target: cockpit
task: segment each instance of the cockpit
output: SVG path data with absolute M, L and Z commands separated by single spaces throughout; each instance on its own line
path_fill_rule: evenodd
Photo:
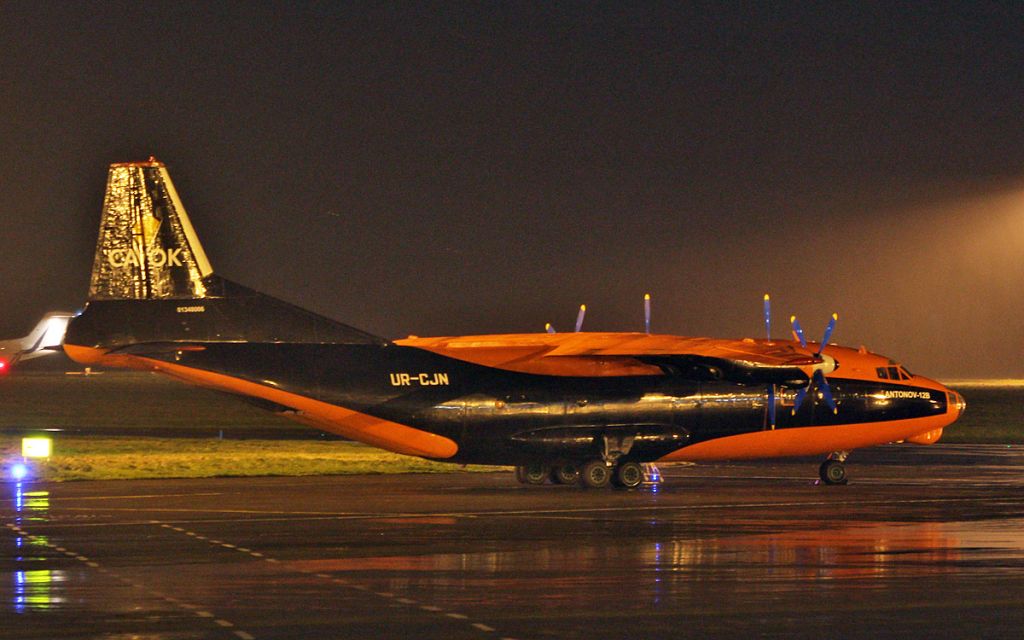
M 899 381 L 908 381 L 913 379 L 913 375 L 903 367 L 899 365 L 891 365 L 889 366 L 876 368 L 876 374 L 879 379 Z

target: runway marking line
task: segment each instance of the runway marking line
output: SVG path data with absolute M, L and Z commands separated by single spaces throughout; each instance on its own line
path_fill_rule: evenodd
M 354 584 L 326 573 L 303 569 L 296 569 L 298 573 L 329 581 L 340 586 L 364 592 L 369 592 L 383 599 L 392 601 L 395 606 L 403 605 L 407 606 L 418 605 L 418 600 L 397 596 L 394 592 L 382 591 L 374 591 L 365 585 Z M 195 540 L 201 540 L 210 544 L 261 558 L 264 562 L 278 564 L 282 563 L 279 559 L 263 555 L 250 549 L 218 540 L 209 539 L 199 535 L 195 532 L 155 520 L 151 520 L 147 524 L 158 525 L 162 528 L 183 533 Z M 421 605 L 417 607 L 423 611 L 439 614 L 451 619 L 466 622 L 476 630 L 487 633 L 495 632 L 495 628 L 485 624 L 472 621 L 469 616 L 461 613 L 445 611 L 442 607 L 427 605 Z M 207 611 L 195 611 L 196 615 L 205 618 L 213 618 L 213 614 Z M 237 637 L 247 640 L 252 637 L 247 634 L 236 632 Z M 230 622 L 219 620 L 214 621 L 222 626 L 233 626 Z M 194 608 L 186 605 L 178 605 L 187 608 Z
M 179 524 L 270 523 L 304 521 L 340 521 L 397 518 L 417 518 L 450 517 L 462 518 L 515 516 L 542 517 L 552 519 L 565 518 L 572 514 L 631 512 L 660 512 L 738 509 L 777 507 L 799 507 L 939 504 L 974 503 L 1000 503 L 1011 501 L 1016 504 L 1021 502 L 1018 492 L 1008 492 L 1004 494 L 989 496 L 949 497 L 892 500 L 874 498 L 867 500 L 855 499 L 822 501 L 756 502 L 734 502 L 728 503 L 607 507 L 583 507 L 572 509 L 550 509 L 499 511 L 393 513 L 366 513 L 355 515 L 345 512 L 333 514 L 306 515 L 306 512 L 259 511 L 270 517 L 201 519 L 176 520 Z M 149 526 L 158 521 L 147 519 L 134 521 L 38 523 L 36 527 L 46 529 L 52 528 L 71 529 L 75 528 Z M 108 511 L 146 512 L 151 510 L 133 509 L 102 509 Z M 65 507 L 64 511 L 97 511 L 89 508 Z M 177 510 L 189 513 L 204 513 L 208 510 Z M 233 513 L 225 510 L 213 510 L 217 513 Z
M 136 582 L 105 567 L 85 556 L 49 541 L 44 537 L 31 534 L 17 524 L 9 523 L 5 525 L 8 529 L 32 542 L 43 545 L 54 551 L 81 562 L 103 574 L 108 575 L 126 585 L 138 590 L 143 591 L 176 607 L 194 612 L 199 617 L 212 619 L 217 625 L 227 628 L 234 628 L 236 624 L 224 619 L 216 619 L 213 613 L 203 610 L 199 610 L 199 606 L 183 603 L 175 598 Z M 242 630 L 235 630 L 235 635 L 242 640 L 256 640 L 254 636 Z M 165 528 L 184 532 L 184 529 L 162 524 Z
M 346 512 L 332 514 L 325 512 L 247 511 L 243 512 L 281 517 L 195 520 L 177 521 L 184 524 L 255 523 L 263 522 L 336 520 L 341 521 L 369 520 L 393 518 L 429 518 L 444 517 L 465 518 L 563 516 L 570 514 L 597 514 L 639 512 L 682 512 L 710 510 L 793 507 L 819 507 L 881 505 L 948 504 L 963 502 L 980 503 L 1006 500 L 1008 496 L 972 496 L 966 497 L 917 498 L 898 500 L 875 498 L 865 500 L 855 497 L 843 500 L 820 500 L 773 502 L 731 502 L 708 504 L 699 504 L 595 507 L 582 507 L 567 509 L 553 508 L 485 511 L 399 512 L 384 512 L 355 514 Z M 153 520 L 134 522 L 58 524 L 53 526 L 68 528 L 76 527 L 145 525 L 154 524 Z M 177 509 L 173 511 L 189 513 L 236 513 L 236 510 Z M 105 511 L 152 512 L 160 510 L 125 508 L 121 509 L 101 509 Z M 69 507 L 65 511 L 98 511 L 95 509 Z M 222 544 L 220 540 L 209 540 L 215 544 Z

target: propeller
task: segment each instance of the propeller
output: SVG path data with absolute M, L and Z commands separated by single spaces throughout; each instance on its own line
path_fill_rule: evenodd
M 767 385 L 767 395 L 768 421 L 770 429 L 774 430 L 776 426 L 776 403 L 775 399 L 776 393 L 775 383 Z M 764 296 L 764 315 L 766 335 L 766 339 L 771 343 L 771 315 L 770 296 L 767 292 Z
M 815 369 L 810 380 L 806 386 L 798 390 L 792 411 L 794 416 L 800 408 L 811 386 L 816 384 L 826 404 L 834 414 L 838 412 L 829 384 L 822 369 Z M 820 357 L 832 334 L 838 320 L 838 316 L 834 312 L 824 332 L 823 338 L 819 345 L 815 355 Z M 802 347 L 807 348 L 807 343 L 802 329 L 795 316 L 791 316 L 791 321 L 794 336 L 800 343 Z
M 586 310 L 586 305 L 584 304 L 580 306 L 575 325 L 575 332 L 581 332 Z M 551 323 L 545 323 L 545 331 L 550 334 L 558 333 L 557 332 Z
M 645 332 L 650 335 L 651 329 L 651 297 L 649 293 L 644 295 L 644 306 L 645 328 Z

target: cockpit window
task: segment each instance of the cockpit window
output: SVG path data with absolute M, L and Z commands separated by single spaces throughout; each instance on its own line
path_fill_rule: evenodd
M 901 366 L 900 369 L 901 373 L 906 376 L 908 380 L 913 378 L 913 374 L 909 372 L 906 368 Z
M 889 379 L 888 370 L 884 367 L 877 367 L 876 372 L 877 376 L 881 379 Z
M 896 380 L 900 379 L 899 371 L 898 367 L 891 366 L 886 369 L 888 369 L 889 379 Z

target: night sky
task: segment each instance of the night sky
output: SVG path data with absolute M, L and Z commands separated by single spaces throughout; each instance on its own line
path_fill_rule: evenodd
M 642 294 L 654 297 L 654 331 L 725 337 L 762 337 L 761 296 L 772 292 L 776 337 L 788 336 L 788 315 L 796 313 L 810 335 L 819 336 L 831 312 L 840 312 L 835 342 L 871 348 L 933 377 L 1024 377 L 1024 5 L 1017 3 L 706 4 L 356 3 L 0 2 L 0 336 L 23 335 L 45 310 L 80 307 L 85 300 L 108 163 L 156 158 L 166 163 L 214 267 L 219 274 L 384 337 L 542 331 L 545 321 L 570 330 L 579 304 L 588 304 L 587 330 L 642 330 Z

